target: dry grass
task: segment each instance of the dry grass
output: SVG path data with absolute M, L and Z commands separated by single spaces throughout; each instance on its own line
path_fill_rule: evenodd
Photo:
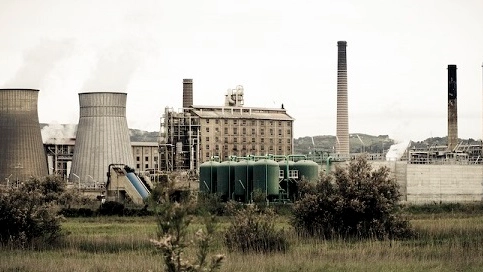
M 483 215 L 466 216 L 455 214 L 451 216 L 415 216 L 410 222 L 419 233 L 418 239 L 403 241 L 352 241 L 342 240 L 330 241 L 302 238 L 292 233 L 288 234 L 292 248 L 286 253 L 279 253 L 266 255 L 254 254 L 227 253 L 219 236 L 216 241 L 215 252 L 228 254 L 226 260 L 222 266 L 222 271 L 401 271 L 483 271 Z M 149 242 L 149 238 L 156 238 L 156 225 L 153 218 L 113 218 L 68 219 L 62 226 L 65 231 L 70 232 L 58 249 L 38 251 L 30 250 L 25 251 L 1 249 L 0 260 L 0 271 L 149 271 L 163 271 L 162 259 Z M 289 229 L 286 218 L 281 218 L 277 226 Z M 230 218 L 223 218 L 221 228 L 226 227 Z M 201 226 L 196 222 L 192 226 L 193 230 Z

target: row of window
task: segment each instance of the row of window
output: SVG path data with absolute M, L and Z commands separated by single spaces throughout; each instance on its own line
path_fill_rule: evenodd
M 242 150 L 247 150 L 247 145 L 244 144 L 240 146 Z M 229 145 L 227 144 L 222 145 L 222 146 L 224 150 L 228 150 Z M 273 145 L 269 145 L 271 146 L 268 146 L 268 150 L 272 151 L 274 150 L 274 146 Z M 265 150 L 265 145 L 260 145 L 260 150 L 263 151 Z M 206 151 L 210 150 L 210 146 L 208 143 L 205 147 Z M 215 145 L 215 150 L 220 150 L 220 145 L 216 144 L 218 145 Z M 233 145 L 233 150 L 238 150 L 238 145 L 234 144 L 236 145 Z M 251 149 L 249 150 L 256 150 L 256 145 L 251 145 Z M 281 151 L 283 150 L 282 146 L 278 146 L 278 150 Z M 290 151 L 290 146 L 287 146 L 288 151 Z
M 257 120 L 250 120 L 250 121 L 243 119 L 244 120 L 232 119 L 224 119 L 223 121 L 225 125 L 231 124 L 235 125 L 239 124 L 244 125 L 251 124 L 252 126 L 256 125 Z M 286 122 L 287 125 L 290 126 L 291 121 L 277 121 L 269 120 L 271 121 L 266 121 L 267 124 L 271 126 L 272 126 L 277 122 L 278 122 L 278 126 L 282 126 L 283 124 L 283 122 Z M 265 125 L 265 120 L 260 120 L 260 125 Z M 220 119 L 215 119 L 215 124 L 219 124 L 220 123 Z M 206 120 L 206 124 L 208 124 L 210 123 L 210 119 L 204 119 Z
M 247 138 L 246 137 L 242 137 L 244 138 L 241 138 L 241 142 L 245 143 L 247 142 Z M 224 143 L 229 143 L 229 139 L 228 137 L 224 137 Z M 237 137 L 233 137 L 233 143 L 237 143 L 238 142 L 238 138 Z M 256 138 L 252 137 L 251 139 L 251 143 L 256 143 Z M 270 143 L 274 143 L 274 138 L 268 138 L 268 140 Z M 289 144 L 291 143 L 291 139 L 289 137 L 287 140 L 286 138 L 286 143 Z M 260 143 L 264 143 L 265 142 L 265 138 L 260 138 Z M 208 144 L 210 141 L 210 137 L 206 137 L 205 139 Z M 282 144 L 282 138 L 278 138 L 278 143 L 281 144 Z M 215 137 L 215 142 L 219 142 L 219 137 Z
M 224 152 L 225 154 L 230 153 L 228 154 L 237 156 L 240 155 L 244 156 L 250 154 L 254 154 L 258 151 L 252 147 L 251 151 L 245 148 L 240 149 L 234 148 L 228 152 L 228 149 L 226 145 L 224 147 Z M 211 152 L 209 151 L 205 151 L 205 156 L 207 159 L 211 156 L 220 156 L 220 150 L 216 150 Z M 273 146 L 266 148 L 262 145 L 260 148 L 260 153 L 265 153 L 265 152 L 274 154 L 274 150 Z M 278 149 L 278 154 L 281 154 L 280 155 L 285 153 L 283 149 L 280 146 Z M 288 147 L 286 153 L 290 153 L 290 147 Z
M 153 159 L 156 163 L 158 161 L 158 157 L 156 155 L 155 157 L 154 155 Z M 136 156 L 136 161 L 139 162 L 140 160 L 140 156 Z M 145 161 L 148 162 L 149 160 L 149 156 L 145 156 Z
M 239 130 L 237 129 L 239 128 L 235 127 L 233 128 L 232 129 L 233 135 L 237 135 Z M 242 132 L 241 133 L 242 135 L 246 135 L 247 133 L 247 128 L 242 128 Z M 253 128 L 251 130 L 251 135 L 257 135 L 256 130 L 257 129 Z M 264 128 L 260 128 L 260 135 L 265 135 L 265 130 Z M 224 134 L 229 134 L 229 129 L 230 128 L 226 127 L 224 129 Z M 272 137 L 274 134 L 274 129 L 270 128 L 272 129 L 269 129 L 269 133 Z M 291 130 L 287 128 L 286 132 L 287 136 L 291 134 Z M 282 136 L 282 129 L 278 129 L 278 135 L 281 136 Z M 210 128 L 208 127 L 206 127 L 206 132 L 208 133 L 210 132 Z M 219 132 L 219 128 L 217 126 L 215 129 L 215 132 Z

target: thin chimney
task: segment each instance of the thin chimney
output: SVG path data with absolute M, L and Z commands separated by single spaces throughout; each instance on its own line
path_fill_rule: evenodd
M 349 156 L 349 136 L 348 113 L 348 98 L 347 75 L 347 62 L 346 53 L 347 41 L 337 41 L 338 49 L 338 59 L 337 82 L 337 120 L 336 135 L 337 139 L 336 148 L 336 153 L 343 156 Z
M 457 66 L 455 65 L 448 65 L 448 114 L 448 150 L 453 151 L 457 145 L 458 141 L 457 106 L 457 72 L 456 74 Z

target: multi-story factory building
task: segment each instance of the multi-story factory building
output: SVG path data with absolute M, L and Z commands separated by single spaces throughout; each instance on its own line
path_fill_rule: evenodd
M 229 90 L 226 97 L 224 106 L 193 106 L 191 101 L 183 101 L 183 108 L 177 112 L 167 107 L 161 122 L 161 133 L 160 154 L 161 170 L 197 170 L 200 163 L 207 161 L 214 157 L 218 157 L 222 160 L 227 160 L 229 156 L 244 157 L 250 155 L 260 156 L 268 154 L 281 155 L 293 153 L 293 119 L 282 106 L 276 109 L 272 108 L 256 108 L 244 107 L 243 88 L 239 86 L 235 89 Z M 183 97 L 192 97 L 192 80 L 183 80 Z

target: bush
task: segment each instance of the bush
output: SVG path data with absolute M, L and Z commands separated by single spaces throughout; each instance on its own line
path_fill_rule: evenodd
M 60 222 L 61 218 L 58 214 L 59 209 L 58 202 L 64 192 L 65 186 L 64 182 L 56 177 L 49 176 L 40 180 L 32 178 L 15 188 L 8 188 L 0 194 L 0 243 L 4 245 L 8 244 L 15 247 L 35 246 L 45 244 L 50 245 L 57 241 L 61 234 L 61 229 Z
M 295 229 L 302 233 L 328 238 L 341 237 L 375 238 L 379 239 L 390 238 L 402 238 L 411 236 L 412 234 L 408 221 L 402 218 L 398 202 L 400 195 L 398 189 L 398 185 L 395 180 L 389 177 L 389 169 L 384 167 L 374 170 L 365 157 L 358 157 L 350 162 L 347 168 L 337 167 L 333 174 L 322 176 L 320 182 L 315 185 L 303 182 L 299 184 L 300 199 L 294 204 L 294 214 L 291 222 Z
M 273 209 L 266 209 L 264 213 L 260 213 L 257 207 L 253 205 L 249 205 L 246 209 L 240 209 L 235 212 L 234 219 L 225 233 L 224 240 L 225 244 L 230 251 L 253 252 L 264 253 L 280 251 L 287 251 L 289 244 L 285 237 L 285 232 L 282 230 L 279 231 L 275 230 Z
M 123 204 L 115 201 L 106 201 L 106 202 L 102 204 L 98 210 L 98 214 L 100 215 L 115 216 L 123 216 L 124 214 L 124 210 L 125 208 Z

